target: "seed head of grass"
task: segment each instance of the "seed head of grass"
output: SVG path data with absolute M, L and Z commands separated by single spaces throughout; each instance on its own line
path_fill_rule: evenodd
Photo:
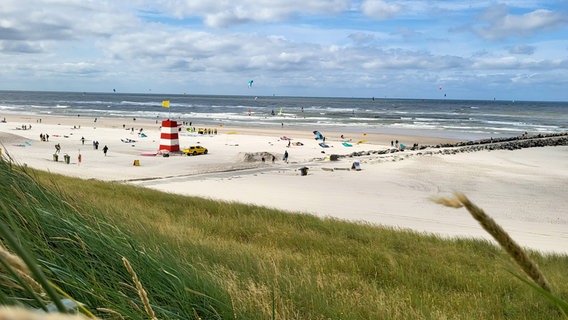
M 468 211 L 480 224 L 499 244 L 513 259 L 531 279 L 543 289 L 551 293 L 550 285 L 542 272 L 534 261 L 530 259 L 526 252 L 513 240 L 507 232 L 480 208 L 474 204 L 463 194 L 458 193 L 452 198 L 442 198 L 434 199 L 435 202 L 449 207 L 456 208 L 465 207 Z
M 142 301 L 144 305 L 145 310 L 152 320 L 157 320 L 154 313 L 153 309 L 151 307 L 148 297 L 147 293 L 143 287 L 141 282 L 139 280 L 137 275 L 128 260 L 124 257 L 122 257 L 123 264 L 124 264 L 127 270 L 130 274 L 138 292 L 139 296 Z
M 4 269 L 8 268 L 11 269 L 14 273 L 20 280 L 24 282 L 36 293 L 45 298 L 46 294 L 41 285 L 33 279 L 32 274 L 28 267 L 22 259 L 18 256 L 10 251 L 0 243 L 0 271 L 9 271 Z M 10 286 L 18 287 L 15 283 Z

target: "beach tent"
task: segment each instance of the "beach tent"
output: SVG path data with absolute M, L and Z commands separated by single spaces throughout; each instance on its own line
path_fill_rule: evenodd
M 358 162 L 353 162 L 351 169 L 353 169 L 357 171 L 360 171 L 361 170 L 360 163 Z
M 313 131 L 316 140 L 323 140 L 323 135 L 318 131 Z
M 179 139 L 177 126 L 177 122 L 169 119 L 162 121 L 159 151 L 164 150 L 171 152 L 176 152 L 180 151 L 179 144 Z

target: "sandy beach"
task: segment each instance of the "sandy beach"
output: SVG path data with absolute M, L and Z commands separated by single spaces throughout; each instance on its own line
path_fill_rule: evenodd
M 568 146 L 447 154 L 427 153 L 422 150 L 340 157 L 336 162 L 332 156 L 391 149 L 391 141 L 397 140 L 407 146 L 444 143 L 453 140 L 417 135 L 396 135 L 331 132 L 324 132 L 328 148 L 320 148 L 311 131 L 285 127 L 263 128 L 212 127 L 217 133 L 201 135 L 189 132 L 183 127 L 179 134 L 180 148 L 199 144 L 209 149 L 207 155 L 189 156 L 174 154 L 168 157 L 149 155 L 157 152 L 160 144 L 160 124 L 153 120 L 69 117 L 40 117 L 27 115 L 6 114 L 6 123 L 0 123 L 0 137 L 2 154 L 30 167 L 81 178 L 123 182 L 178 194 L 191 195 L 214 199 L 247 203 L 341 219 L 414 230 L 449 237 L 471 237 L 489 239 L 489 237 L 465 210 L 449 209 L 433 203 L 431 198 L 449 196 L 455 192 L 462 192 L 483 209 L 508 231 L 515 240 L 525 247 L 547 253 L 568 253 L 568 198 L 566 194 L 568 183 Z M 56 144 L 60 144 L 61 151 L 56 162 L 53 156 Z M 40 141 L 40 134 L 49 134 L 49 141 Z M 358 162 L 361 170 L 351 170 L 353 162 Z M 302 167 L 308 167 L 308 174 L 303 176 L 300 171 Z M 285 151 L 290 155 L 288 161 L 281 160 Z M 69 165 L 63 161 L 65 153 L 70 157 Z M 97 151 L 93 145 L 94 140 L 100 143 Z M 106 155 L 101 151 L 106 144 L 108 151 Z M 347 142 L 352 146 L 346 147 L 341 142 Z

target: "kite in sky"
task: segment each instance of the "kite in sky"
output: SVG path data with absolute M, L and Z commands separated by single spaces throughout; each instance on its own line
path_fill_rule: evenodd
M 254 81 L 252 80 L 251 79 L 248 83 L 248 86 L 249 88 L 252 87 Z

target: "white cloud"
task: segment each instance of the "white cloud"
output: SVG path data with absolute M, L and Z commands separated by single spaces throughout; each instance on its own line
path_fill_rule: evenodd
M 367 16 L 379 19 L 388 19 L 393 17 L 397 14 L 402 10 L 401 6 L 395 3 L 390 3 L 386 1 L 380 0 L 366 0 L 361 6 L 362 12 Z
M 484 24 L 480 27 L 476 28 L 476 31 L 482 38 L 490 40 L 499 40 L 514 37 L 527 37 L 539 32 L 557 29 L 568 24 L 568 16 L 559 12 L 554 12 L 549 10 L 541 9 L 536 10 L 520 15 L 508 14 L 508 8 L 504 5 L 498 5 L 488 9 L 484 13 L 479 16 L 479 20 Z
M 347 0 L 312 0 L 308 1 L 300 0 L 251 0 L 229 1 L 194 0 L 190 1 L 168 0 L 157 1 L 156 9 L 163 10 L 180 19 L 191 17 L 202 17 L 205 24 L 210 27 L 219 27 L 223 28 L 245 23 L 250 22 L 274 22 L 283 21 L 298 15 L 317 14 L 331 15 L 340 13 L 348 9 L 351 1 Z

